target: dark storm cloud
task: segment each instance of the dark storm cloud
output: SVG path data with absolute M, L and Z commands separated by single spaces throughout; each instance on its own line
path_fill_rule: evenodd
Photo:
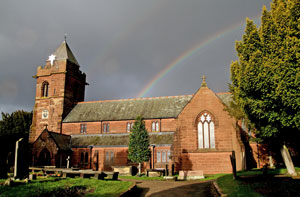
M 67 40 L 83 71 L 86 72 L 89 85 L 86 90 L 86 100 L 129 98 L 135 97 L 151 80 L 158 73 L 183 53 L 197 44 L 202 42 L 211 35 L 233 24 L 259 14 L 263 5 L 269 5 L 271 0 L 203 0 L 199 1 L 163 0 L 144 0 L 86 1 L 73 0 L 63 1 L 8 1 L 1 1 L 0 12 L 0 111 L 9 112 L 19 109 L 31 110 L 34 104 L 35 86 L 35 79 L 31 78 L 35 74 L 37 66 L 44 64 L 48 57 L 62 42 L 64 34 L 68 34 Z M 207 75 L 208 86 L 215 91 L 227 91 L 227 83 L 229 83 L 229 66 L 231 61 L 235 59 L 234 40 L 240 40 L 243 32 L 242 26 L 223 38 L 209 44 L 199 52 L 188 58 L 159 81 L 146 96 L 158 96 L 188 94 L 192 94 L 200 87 L 202 74 Z

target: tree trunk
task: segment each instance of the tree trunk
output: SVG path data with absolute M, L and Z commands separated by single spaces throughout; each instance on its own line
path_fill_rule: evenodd
M 139 163 L 138 171 L 138 175 L 141 176 L 141 163 Z
M 297 174 L 294 167 L 291 157 L 287 148 L 284 144 L 281 149 L 281 154 L 284 162 L 287 169 L 288 173 L 289 174 L 293 176 L 296 176 Z

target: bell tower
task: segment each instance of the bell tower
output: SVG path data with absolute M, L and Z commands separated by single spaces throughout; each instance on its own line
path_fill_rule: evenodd
M 84 101 L 85 88 L 86 82 L 86 74 L 80 71 L 80 67 L 70 48 L 65 40 L 49 57 L 44 66 L 39 66 L 37 69 L 37 74 L 32 77 L 36 79 L 36 88 L 35 103 L 33 113 L 33 119 L 30 132 L 29 142 L 33 143 L 45 128 L 52 132 L 62 133 L 62 122 L 63 120 L 77 102 Z

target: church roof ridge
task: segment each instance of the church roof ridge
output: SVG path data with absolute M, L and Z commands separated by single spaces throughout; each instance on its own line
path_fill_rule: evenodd
M 167 96 L 151 97 L 140 97 L 136 98 L 120 99 L 105 100 L 89 101 L 85 101 L 79 102 L 76 104 L 92 103 L 110 102 L 121 101 L 126 101 L 141 100 L 145 100 L 158 99 L 169 98 L 173 98 L 184 97 L 193 96 L 193 94 L 189 95 L 189 94 L 185 95 L 181 95 L 171 96 Z

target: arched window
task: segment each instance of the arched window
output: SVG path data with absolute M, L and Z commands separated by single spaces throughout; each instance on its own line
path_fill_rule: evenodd
M 44 83 L 43 81 L 42 88 L 42 97 L 48 97 L 49 88 L 49 84 L 46 80 Z
M 215 148 L 215 136 L 214 123 L 212 115 L 207 112 L 204 112 L 204 113 L 200 115 L 200 119 L 198 121 L 198 148 L 201 149 Z

